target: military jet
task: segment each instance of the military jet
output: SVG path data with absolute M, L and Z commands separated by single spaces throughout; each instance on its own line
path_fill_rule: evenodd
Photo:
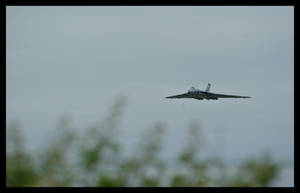
M 211 84 L 209 82 L 204 92 L 200 90 L 195 88 L 196 87 L 191 87 L 188 91 L 188 92 L 183 94 L 171 96 L 165 97 L 169 99 L 186 98 L 191 98 L 201 100 L 205 99 L 210 100 L 210 99 L 214 100 L 218 100 L 218 98 L 252 98 L 248 96 L 244 96 L 230 95 L 220 94 L 209 92 Z

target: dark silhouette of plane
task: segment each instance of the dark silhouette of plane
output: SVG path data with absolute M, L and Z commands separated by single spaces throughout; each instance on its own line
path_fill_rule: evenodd
M 167 98 L 174 99 L 187 98 L 191 98 L 201 100 L 205 99 L 210 100 L 210 99 L 214 100 L 218 100 L 218 98 L 252 98 L 248 96 L 244 96 L 230 95 L 220 94 L 209 92 L 211 84 L 209 82 L 204 92 L 200 90 L 195 88 L 196 87 L 191 87 L 188 91 L 188 92 L 183 94 L 171 96 L 165 97 Z

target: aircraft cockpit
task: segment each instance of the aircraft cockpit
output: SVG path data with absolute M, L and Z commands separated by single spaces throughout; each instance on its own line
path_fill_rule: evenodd
M 188 91 L 188 93 L 195 93 L 199 91 L 199 90 L 194 87 L 191 87 Z

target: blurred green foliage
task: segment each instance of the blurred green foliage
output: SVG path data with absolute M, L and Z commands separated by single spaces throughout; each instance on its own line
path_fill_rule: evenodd
M 69 116 L 63 116 L 59 122 L 57 134 L 48 146 L 43 147 L 37 152 L 30 152 L 26 150 L 20 128 L 17 124 L 10 125 L 7 129 L 6 175 L 6 185 L 10 187 L 42 186 L 46 187 L 57 186 L 61 187 L 76 186 L 93 186 L 112 187 L 135 186 L 155 187 L 162 186 L 187 187 L 194 186 L 231 186 L 270 186 L 272 182 L 278 175 L 280 168 L 278 163 L 274 162 L 268 154 L 246 161 L 237 166 L 233 172 L 219 157 L 202 158 L 200 152 L 202 148 L 203 140 L 199 125 L 194 121 L 188 126 L 186 144 L 179 153 L 173 163 L 162 159 L 163 138 L 166 128 L 162 122 L 157 123 L 147 130 L 136 145 L 132 155 L 125 156 L 121 145 L 117 138 L 118 134 L 118 124 L 120 119 L 126 102 L 124 98 L 119 98 L 111 108 L 106 118 L 100 122 L 93 125 L 80 132 L 71 126 L 71 121 Z

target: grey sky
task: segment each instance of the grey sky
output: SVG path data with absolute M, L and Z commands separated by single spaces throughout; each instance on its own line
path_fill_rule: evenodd
M 280 160 L 292 161 L 294 148 L 294 109 L 293 56 L 294 50 L 293 7 L 125 7 L 14 7 L 7 7 L 7 121 L 18 120 L 29 133 L 32 144 L 41 143 L 57 122 L 58 117 L 64 113 L 70 113 L 77 125 L 85 126 L 102 118 L 109 106 L 119 94 L 128 97 L 128 104 L 121 122 L 127 130 L 122 135 L 125 141 L 138 134 L 156 121 L 163 120 L 168 128 L 168 146 L 170 150 L 179 148 L 184 139 L 182 135 L 190 120 L 196 120 L 202 125 L 202 129 L 207 138 L 207 148 L 212 152 L 233 160 L 251 156 L 268 149 Z M 221 99 L 217 101 L 178 100 L 166 100 L 165 96 L 184 93 L 191 85 L 204 90 L 208 82 L 212 83 L 211 92 L 252 96 L 252 99 Z

